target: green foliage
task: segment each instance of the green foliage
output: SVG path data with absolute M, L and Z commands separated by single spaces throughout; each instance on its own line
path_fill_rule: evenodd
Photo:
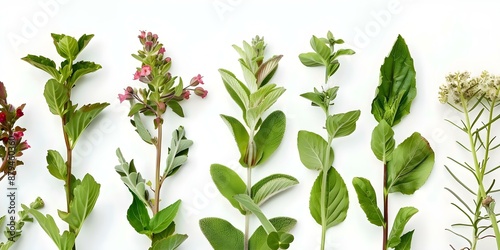
M 389 124 L 385 120 L 381 120 L 379 124 L 375 127 L 372 133 L 371 143 L 371 147 L 374 154 L 377 158 L 385 164 L 386 162 L 391 160 L 393 151 L 395 147 L 394 132 Z
M 210 173 L 215 184 L 218 189 L 223 196 L 230 202 L 232 206 L 239 210 L 242 214 L 246 214 L 246 212 L 240 205 L 238 201 L 234 199 L 234 196 L 238 194 L 242 194 L 246 192 L 246 185 L 236 172 L 222 165 L 216 164 L 212 164 L 210 169 Z
M 285 132 L 286 124 L 286 118 L 283 112 L 278 110 L 271 113 L 262 123 L 259 129 L 254 138 L 257 151 L 256 152 L 256 165 L 264 163 L 275 151 L 281 143 Z
M 251 192 L 253 201 L 258 205 L 261 205 L 270 198 L 279 193 L 284 191 L 293 186 L 299 183 L 297 179 L 291 176 L 286 175 L 282 174 L 274 174 L 261 180 L 252 186 Z
M 335 138 L 347 136 L 354 132 L 356 128 L 356 123 L 360 115 L 360 110 L 352 111 L 345 113 L 341 113 L 333 115 L 328 116 L 326 123 L 326 128 L 330 137 Z
M 47 167 L 50 173 L 56 178 L 64 181 L 66 180 L 67 172 L 67 167 L 64 161 L 64 160 L 58 151 L 54 150 L 48 150 L 46 158 L 48 165 Z
M 150 215 L 149 217 L 148 211 L 143 201 L 139 198 L 131 191 L 133 198 L 132 204 L 129 207 L 127 211 L 127 218 L 130 224 L 138 233 L 142 234 L 146 234 L 148 233 L 147 228 L 149 224 L 150 220 Z
M 242 232 L 236 228 L 230 223 L 225 220 L 217 218 L 204 218 L 200 220 L 199 224 L 202 231 L 205 236 L 210 243 L 214 250 L 240 249 L 243 249 L 244 245 L 243 240 L 244 237 Z
M 65 131 L 68 136 L 69 141 L 72 149 L 75 147 L 76 143 L 80 136 L 83 132 L 97 116 L 101 111 L 109 105 L 109 103 L 93 103 L 95 104 L 90 104 L 82 106 L 81 108 L 75 111 L 70 115 L 71 119 L 64 126 Z
M 312 132 L 306 131 L 299 131 L 297 143 L 300 159 L 304 166 L 312 170 L 324 170 L 325 166 L 330 167 L 333 163 L 334 158 L 334 154 L 333 150 L 323 138 L 319 135 Z M 330 157 L 328 157 L 329 161 L 325 163 L 325 154 L 326 150 L 324 149 L 329 149 L 329 153 Z
M 268 234 L 261 225 L 260 227 L 255 230 L 255 231 L 252 235 L 249 241 L 249 250 L 270 250 L 268 243 Z M 278 218 L 273 218 L 269 220 L 274 227 L 278 232 L 288 232 L 293 229 L 297 222 L 295 219 L 286 217 L 276 217 Z
M 151 250 L 173 250 L 180 246 L 187 238 L 189 236 L 182 234 L 175 234 L 168 237 L 158 241 L 152 246 Z
M 388 239 L 388 247 L 394 248 L 394 247 L 398 246 L 401 242 L 401 236 L 403 232 L 405 226 L 413 215 L 415 215 L 418 211 L 419 210 L 413 207 L 404 207 L 399 210 L 399 211 L 394 221 L 393 226 Z
M 142 201 L 145 205 L 149 204 L 148 201 L 148 193 L 146 189 L 146 183 L 141 175 L 136 169 L 133 160 L 129 164 L 124 158 L 119 148 L 115 151 L 119 160 L 120 164 L 115 167 L 115 171 L 120 175 L 123 182 L 127 187 L 135 196 L 138 199 Z
M 358 177 L 353 178 L 353 185 L 358 197 L 359 203 L 361 207 L 365 213 L 369 222 L 377 226 L 384 226 L 384 218 L 377 204 L 377 200 L 375 191 L 369 180 L 364 178 Z
M 30 215 L 29 210 L 32 209 L 36 210 L 42 208 L 44 204 L 43 200 L 39 197 L 37 197 L 34 202 L 30 203 L 29 207 L 21 203 L 22 210 L 18 212 L 19 217 L 17 221 L 15 221 L 14 229 L 10 226 L 8 227 L 3 224 L 7 216 L 0 217 L 0 227 L 6 227 L 3 233 L 7 240 L 6 242 L 0 242 L 0 250 L 7 250 L 11 248 L 15 243 L 19 241 L 22 235 L 24 225 L 29 222 L 33 222 L 33 218 Z
M 244 164 L 243 162 L 245 158 L 245 155 L 247 151 L 247 147 L 249 142 L 249 137 L 248 133 L 246 129 L 236 118 L 229 116 L 225 115 L 221 115 L 222 118 L 227 125 L 230 129 L 236 142 L 241 155 L 240 159 L 240 163 Z
M 49 79 L 45 86 L 44 92 L 44 96 L 49 107 L 51 113 L 55 115 L 63 116 L 66 111 L 66 107 L 69 100 L 69 91 L 66 86 L 54 79 Z
M 165 178 L 170 176 L 176 173 L 179 168 L 187 161 L 189 147 L 192 147 L 193 141 L 187 139 L 185 135 L 185 129 L 181 126 L 172 133 L 171 146 L 169 147 L 169 151 L 166 162 L 166 167 L 164 173 Z

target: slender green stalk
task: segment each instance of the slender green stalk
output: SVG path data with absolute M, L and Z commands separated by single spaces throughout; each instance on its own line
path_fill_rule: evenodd
M 250 197 L 252 197 L 251 191 L 252 183 L 251 175 L 252 173 L 252 168 L 254 167 L 255 163 L 255 146 L 254 137 L 255 131 L 251 129 L 249 136 L 248 152 L 247 157 L 247 180 L 246 187 L 247 185 L 246 194 Z M 249 231 L 250 223 L 250 217 L 251 213 L 247 209 L 245 216 L 245 222 L 244 245 L 244 250 L 248 250 L 249 248 L 249 239 L 250 229 Z
M 163 182 L 161 179 L 160 170 L 161 161 L 162 137 L 162 124 L 158 124 L 157 138 L 156 147 L 156 153 L 155 184 L 155 204 L 153 207 L 153 215 L 157 214 L 159 210 L 160 200 L 160 192 L 161 186 Z
M 387 188 L 387 165 L 384 159 L 384 170 L 383 185 L 384 205 L 384 215 L 383 234 L 383 248 L 381 249 L 385 250 L 387 249 L 388 231 L 389 226 L 388 217 L 388 210 L 389 196 Z

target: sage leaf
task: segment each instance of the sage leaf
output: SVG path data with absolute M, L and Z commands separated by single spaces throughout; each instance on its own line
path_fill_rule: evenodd
M 173 250 L 178 248 L 188 237 L 187 235 L 183 234 L 176 234 L 169 236 L 170 237 L 158 241 L 152 246 L 151 250 Z
M 360 110 L 356 110 L 345 113 L 341 113 L 333 115 L 329 115 L 326 122 L 326 127 L 328 132 L 331 137 L 336 138 L 340 137 L 347 136 L 354 132 L 356 128 L 356 123 L 360 116 Z
M 244 237 L 242 232 L 236 228 L 230 223 L 225 220 L 218 218 L 205 218 L 200 220 L 199 224 L 202 231 L 214 250 L 242 249 L 243 249 L 244 245 L 243 239 Z
M 47 103 L 49 107 L 50 112 L 55 115 L 63 116 L 65 113 L 65 107 L 69 100 L 69 91 L 66 86 L 54 79 L 49 79 L 45 85 L 44 92 L 44 96 Z
M 222 118 L 231 131 L 236 142 L 240 153 L 240 162 L 244 161 L 245 156 L 247 149 L 249 141 L 249 136 L 247 131 L 243 125 L 236 119 L 233 117 L 225 115 L 221 115 Z
M 108 103 L 93 103 L 95 104 L 90 104 L 82 106 L 81 108 L 77 110 L 71 115 L 68 123 L 64 125 L 64 129 L 68 136 L 69 141 L 72 149 L 74 148 L 80 136 L 83 132 L 90 124 L 99 114 L 105 108 L 110 104 Z
M 215 184 L 220 193 L 230 202 L 232 206 L 238 209 L 242 214 L 246 214 L 246 212 L 240 205 L 238 201 L 234 199 L 234 195 L 245 193 L 247 188 L 246 185 L 237 173 L 225 166 L 217 164 L 212 164 L 210 169 L 210 173 Z
M 271 156 L 281 143 L 285 132 L 286 126 L 286 119 L 285 114 L 281 111 L 278 110 L 271 113 L 262 123 L 258 131 L 255 135 L 254 140 L 256 145 L 257 153 L 256 151 L 257 161 L 256 165 L 261 164 L 267 160 Z
M 136 129 L 135 131 L 137 132 L 143 141 L 149 144 L 152 144 L 152 137 L 149 131 L 147 130 L 142 121 L 141 118 L 138 113 L 135 113 L 133 119 L 133 125 Z
M 282 174 L 274 174 L 261 180 L 252 186 L 251 192 L 253 201 L 258 205 L 261 205 L 270 198 L 279 193 L 284 191 L 293 186 L 299 183 L 297 179 L 291 176 Z
M 267 245 L 267 237 L 268 235 L 262 226 L 259 226 L 249 239 L 249 250 L 271 250 Z M 291 231 L 297 222 L 295 219 L 287 217 L 277 217 L 269 220 L 274 227 L 275 227 L 277 231 L 282 232 L 287 232 Z
M 401 242 L 401 236 L 403 232 L 405 226 L 414 214 L 415 215 L 418 211 L 419 210 L 413 207 L 402 207 L 398 212 L 396 216 L 390 233 L 388 239 L 388 247 L 394 248 L 400 244 Z
M 162 232 L 163 231 L 172 223 L 177 213 L 180 206 L 181 200 L 177 200 L 177 201 L 167 207 L 166 207 L 161 210 L 155 215 L 152 217 L 147 228 L 153 234 Z
M 377 205 L 377 200 L 375 191 L 369 180 L 364 178 L 358 177 L 353 178 L 353 185 L 357 194 L 358 200 L 361 207 L 365 213 L 369 222 L 377 226 L 384 226 L 384 218 L 381 211 Z
M 266 217 L 262 211 L 257 204 L 253 201 L 251 197 L 246 194 L 239 194 L 234 196 L 234 200 L 235 199 L 246 209 L 251 212 L 258 218 L 261 223 L 261 224 L 267 233 L 276 232 L 276 230 L 274 227 Z
M 333 163 L 334 158 L 334 154 L 333 150 L 324 139 L 320 136 L 312 132 L 301 130 L 298 134 L 298 141 L 297 141 L 300 159 L 304 166 L 309 169 L 316 170 L 322 170 L 326 166 L 330 167 Z M 328 147 L 330 156 L 328 163 L 324 163 L 325 156 L 325 152 Z
M 248 110 L 246 114 L 246 119 L 248 127 L 256 127 L 257 123 L 265 111 L 267 111 L 278 99 L 286 90 L 282 87 L 277 87 L 273 84 L 265 86 L 255 93 L 251 94 L 251 102 L 252 106 Z M 259 97 L 254 97 L 257 95 Z
M 179 126 L 179 128 L 175 130 L 172 134 L 171 145 L 169 148 L 168 154 L 166 162 L 166 167 L 164 173 L 165 176 L 168 177 L 174 174 L 187 160 L 189 148 L 193 145 L 193 141 L 187 139 L 185 135 L 185 131 L 183 126 Z
M 132 203 L 129 207 L 127 211 L 127 219 L 132 227 L 139 233 L 142 234 L 146 234 L 148 225 L 149 225 L 150 219 L 148 212 L 144 203 L 132 192 L 131 192 L 133 199 Z
M 279 60 L 280 61 L 283 56 L 281 55 L 280 55 L 278 56 L 274 56 L 264 63 L 259 66 L 259 68 L 256 73 L 257 81 L 257 86 L 260 87 L 265 86 L 271 79 L 276 71 L 278 67 Z
M 234 74 L 227 70 L 219 69 L 220 74 L 224 83 L 226 89 L 234 101 L 239 105 L 241 109 L 245 112 L 249 106 L 249 95 L 250 93 L 248 89 L 242 82 L 238 80 Z
M 67 167 L 62 157 L 58 151 L 54 150 L 48 150 L 46 158 L 48 165 L 47 167 L 50 173 L 56 178 L 60 180 L 66 181 L 67 175 Z
M 242 69 L 244 78 L 246 83 L 248 87 L 250 92 L 254 92 L 257 91 L 258 87 L 257 83 L 257 79 L 254 73 L 249 69 L 244 60 L 240 58 L 238 61 L 239 61 Z
M 48 58 L 42 56 L 28 55 L 26 56 L 21 59 L 36 67 L 46 72 L 51 75 L 54 79 L 58 79 L 60 78 L 60 74 L 58 70 L 56 69 L 56 65 L 54 61 Z
M 389 124 L 385 120 L 381 120 L 377 126 L 374 129 L 372 133 L 371 144 L 371 148 L 375 156 L 381 161 L 385 164 L 392 159 L 392 153 L 395 147 L 394 132 Z
M 412 230 L 403 235 L 400 239 L 401 239 L 401 241 L 395 248 L 395 250 L 411 250 L 411 244 L 412 238 L 414 231 L 415 230 Z
M 123 182 L 127 187 L 137 198 L 143 202 L 143 204 L 148 205 L 148 200 L 146 186 L 145 181 L 142 177 L 140 173 L 136 169 L 133 160 L 129 164 L 124 158 L 120 149 L 117 147 L 116 154 L 119 160 L 119 165 L 115 166 L 115 171 L 120 175 Z

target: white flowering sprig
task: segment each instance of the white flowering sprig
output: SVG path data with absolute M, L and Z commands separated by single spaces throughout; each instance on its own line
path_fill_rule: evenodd
M 496 137 L 493 133 L 493 125 L 500 117 L 495 111 L 500 99 L 500 76 L 491 75 L 485 70 L 480 76 L 471 77 L 469 72 L 457 72 L 446 77 L 446 83 L 439 87 L 439 101 L 449 105 L 461 113 L 463 117 L 461 124 L 446 120 L 466 134 L 468 143 L 461 143 L 457 141 L 459 145 L 471 154 L 471 161 L 461 162 L 449 157 L 456 165 L 468 170 L 474 177 L 474 184 L 469 184 L 465 178 L 458 176 L 454 170 L 447 166 L 445 167 L 455 181 L 473 197 L 460 196 L 450 188 L 446 188 L 459 202 L 451 204 L 466 216 L 467 222 L 452 224 L 453 227 L 463 226 L 472 229 L 472 234 L 470 238 L 455 230 L 447 229 L 452 233 L 466 240 L 469 244 L 468 249 L 475 250 L 480 239 L 484 239 L 492 227 L 496 239 L 497 249 L 500 249 L 500 233 L 496 215 L 494 211 L 495 201 L 491 195 L 499 190 L 494 188 L 495 180 L 490 183 L 486 182 L 485 177 L 494 173 L 500 168 L 491 165 L 490 158 L 492 151 L 500 146 L 494 142 Z M 474 202 L 467 202 L 471 197 Z

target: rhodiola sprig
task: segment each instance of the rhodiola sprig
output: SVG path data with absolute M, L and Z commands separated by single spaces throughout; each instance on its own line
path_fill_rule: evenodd
M 322 226 L 321 241 L 321 250 L 325 250 L 326 234 L 327 229 L 332 227 L 344 221 L 346 217 L 349 204 L 348 193 L 347 187 L 343 179 L 333 166 L 334 152 L 331 146 L 333 139 L 350 135 L 356 129 L 356 123 L 359 118 L 360 114 L 359 110 L 350 111 L 346 113 L 330 114 L 330 109 L 337 94 L 339 86 L 331 87 L 327 86 L 328 81 L 338 69 L 340 65 L 337 58 L 342 55 L 351 55 L 355 53 L 352 49 L 343 49 L 335 50 L 335 45 L 344 43 L 343 40 L 334 38 L 332 33 L 329 31 L 326 38 L 318 38 L 314 35 L 310 41 L 311 46 L 315 52 L 302 53 L 298 57 L 304 65 L 310 67 L 320 66 L 325 67 L 326 73 L 325 83 L 321 86 L 321 92 L 314 87 L 314 92 L 303 93 L 301 96 L 311 101 L 313 106 L 319 106 L 324 112 L 326 121 L 324 126 L 328 135 L 326 140 L 318 134 L 306 130 L 299 131 L 297 143 L 301 161 L 305 167 L 309 169 L 319 171 L 319 175 L 313 185 L 309 203 L 310 213 L 317 223 Z
M 495 188 L 495 179 L 490 183 L 484 178 L 496 173 L 499 168 L 490 161 L 495 149 L 500 146 L 495 140 L 494 127 L 495 122 L 500 118 L 500 114 L 495 112 L 500 100 L 500 76 L 492 75 L 485 71 L 479 77 L 471 77 L 469 72 L 457 72 L 446 77 L 446 83 L 440 87 L 439 96 L 440 102 L 447 104 L 457 110 L 463 118 L 460 124 L 447 120 L 466 135 L 466 142 L 456 142 L 471 155 L 468 161 L 461 162 L 460 160 L 449 157 L 456 165 L 467 170 L 471 174 L 474 185 L 469 184 L 467 179 L 459 175 L 455 169 L 447 166 L 445 167 L 452 177 L 464 190 L 468 196 L 460 195 L 451 188 L 445 188 L 458 200 L 451 204 L 466 216 L 466 222 L 455 223 L 451 227 L 463 227 L 472 229 L 472 237 L 467 237 L 462 233 L 453 229 L 447 230 L 469 242 L 468 249 L 474 250 L 478 247 L 479 240 L 487 237 L 492 227 L 496 243 L 497 249 L 500 249 L 500 231 L 498 225 L 497 215 L 495 211 L 495 201 L 491 196 L 500 190 Z
M 99 70 L 101 66 L 93 62 L 85 61 L 76 61 L 78 56 L 92 39 L 94 35 L 83 35 L 78 39 L 62 34 L 52 34 L 53 42 L 58 54 L 64 59 L 58 67 L 53 60 L 42 56 L 29 55 L 21 59 L 49 74 L 52 78 L 47 81 L 43 93 L 51 113 L 58 116 L 61 120 L 62 129 L 66 151 L 66 161 L 57 150 L 49 150 L 46 157 L 49 171 L 55 178 L 64 182 L 66 197 L 66 211 L 58 210 L 59 217 L 70 227 L 60 235 L 60 231 L 51 215 L 44 215 L 35 209 L 28 209 L 44 230 L 54 242 L 60 250 L 76 249 L 75 241 L 86 219 L 92 211 L 99 196 L 100 186 L 89 173 L 81 180 L 72 174 L 73 163 L 72 159 L 73 151 L 80 137 L 93 120 L 107 107 L 110 103 L 96 103 L 83 105 L 79 109 L 77 104 L 72 104 L 71 95 L 78 80 L 85 75 Z
M 133 78 L 145 84 L 140 88 L 127 87 L 124 93 L 117 96 L 121 102 L 129 99 L 131 106 L 128 116 L 132 117 L 131 122 L 141 139 L 147 143 L 154 146 L 156 150 L 156 158 L 154 183 L 147 182 L 137 170 L 133 160 L 127 163 L 118 147 L 117 154 L 120 164 L 114 168 L 133 196 L 133 200 L 127 212 L 127 218 L 131 225 L 138 233 L 143 234 L 151 239 L 151 250 L 176 249 L 188 236 L 183 234 L 175 234 L 175 226 L 174 219 L 180 206 L 180 200 L 160 210 L 160 195 L 162 186 L 167 178 L 175 174 L 187 160 L 189 148 L 194 143 L 186 138 L 184 128 L 181 126 L 173 132 L 170 146 L 168 149 L 165 167 L 161 170 L 163 130 L 164 116 L 169 108 L 177 115 L 184 117 L 184 112 L 180 104 L 183 101 L 189 99 L 191 91 L 203 98 L 209 93 L 199 85 L 204 83 L 201 75 L 194 76 L 188 85 L 184 86 L 182 78 L 173 77 L 169 71 L 173 60 L 165 55 L 166 49 L 158 40 L 158 36 L 149 32 L 141 31 L 138 37 L 143 48 L 131 56 L 142 63 L 136 70 Z M 142 120 L 150 116 L 157 134 L 155 136 L 147 129 Z M 150 198 L 148 187 L 153 191 L 154 197 Z
M 296 220 L 288 217 L 280 217 L 268 219 L 259 207 L 270 198 L 298 183 L 294 177 L 282 174 L 274 174 L 263 179 L 252 185 L 252 170 L 266 161 L 280 145 L 285 132 L 286 120 L 284 113 L 280 111 L 274 111 L 266 117 L 264 115 L 285 91 L 283 87 L 278 86 L 270 81 L 278 67 L 278 63 L 283 56 L 274 56 L 266 60 L 264 54 L 266 46 L 264 39 L 257 36 L 251 43 L 243 41 L 243 49 L 233 44 L 233 48 L 241 55 L 239 60 L 246 84 L 241 81 L 230 71 L 223 69 L 219 70 L 225 87 L 231 97 L 241 109 L 243 122 L 233 117 L 226 115 L 221 115 L 223 121 L 227 124 L 235 139 L 240 153 L 239 161 L 242 167 L 247 169 L 246 184 L 236 172 L 225 166 L 218 164 L 212 164 L 210 170 L 213 181 L 220 192 L 241 214 L 245 215 L 245 228 L 244 233 L 225 220 L 218 218 L 205 218 L 200 221 L 200 227 L 207 239 L 215 250 L 240 249 L 248 250 L 267 249 L 287 249 L 294 238 L 289 232 L 296 224 Z M 250 219 L 252 214 L 257 217 L 262 225 L 250 236 Z
M 361 207 L 365 213 L 370 223 L 383 228 L 382 250 L 392 249 L 410 249 L 414 230 L 403 234 L 405 225 L 418 210 L 413 207 L 404 207 L 400 208 L 392 224 L 389 224 L 389 194 L 398 192 L 407 195 L 411 195 L 425 183 L 429 176 L 434 164 L 434 153 L 428 142 L 423 136 L 416 132 L 395 147 L 394 132 L 392 127 L 400 122 L 410 111 L 411 104 L 416 95 L 416 82 L 414 64 L 407 46 L 403 38 L 399 35 L 397 40 L 381 68 L 381 76 L 380 83 L 377 89 L 375 98 L 372 103 L 372 113 L 379 124 L 374 129 L 372 133 L 371 146 L 373 153 L 383 164 L 383 202 L 382 209 L 378 208 L 375 190 L 368 179 L 360 177 L 354 177 L 353 183 Z M 393 225 L 389 234 L 390 225 Z

